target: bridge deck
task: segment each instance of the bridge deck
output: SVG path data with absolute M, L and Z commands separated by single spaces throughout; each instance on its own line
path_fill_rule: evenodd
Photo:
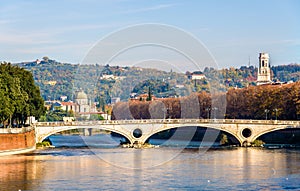
M 91 121 L 85 121 L 63 122 L 38 122 L 34 124 L 37 126 L 70 126 L 76 126 L 97 125 L 104 125 L 129 124 L 190 124 L 203 123 L 224 124 L 264 124 L 269 125 L 273 124 L 280 125 L 300 125 L 300 121 L 296 121 L 274 120 L 253 120 L 233 119 L 144 119 L 140 120 L 113 120 Z

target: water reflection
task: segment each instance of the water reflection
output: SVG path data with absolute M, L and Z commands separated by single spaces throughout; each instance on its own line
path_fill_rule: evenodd
M 0 188 L 4 189 L 5 188 L 10 188 L 6 190 L 17 190 L 21 189 L 28 190 L 34 190 L 37 183 L 35 180 L 39 180 L 43 179 L 43 172 L 45 167 L 41 164 L 48 156 L 41 156 L 37 157 L 33 155 L 34 156 L 14 155 L 12 156 L 6 156 L 0 157 Z
M 300 151 L 283 149 L 271 150 L 252 148 L 216 149 L 202 153 L 195 149 L 186 149 L 174 159 L 166 162 L 160 166 L 144 169 L 135 169 L 121 168 L 115 165 L 108 163 L 95 155 L 86 148 L 59 148 L 50 150 L 38 150 L 31 154 L 7 156 L 0 158 L 0 190 L 61 190 L 65 189 L 72 190 L 94 190 L 105 189 L 128 190 L 144 190 L 149 189 L 162 190 L 171 189 L 188 190 L 192 189 L 209 190 L 227 189 L 231 190 L 244 189 L 250 190 L 263 189 L 277 189 L 281 190 L 289 187 L 296 188 L 300 188 L 298 179 L 300 174 Z M 136 167 L 142 167 L 148 163 L 154 163 L 164 157 L 166 153 L 171 153 L 174 148 L 143 149 L 144 150 L 115 148 L 103 149 L 99 148 L 97 152 L 107 158 L 122 160 L 132 164 Z

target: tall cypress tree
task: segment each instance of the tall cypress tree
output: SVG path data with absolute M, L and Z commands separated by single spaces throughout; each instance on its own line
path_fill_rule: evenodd
M 149 85 L 148 90 L 148 96 L 146 100 L 147 101 L 151 101 L 152 99 L 151 87 Z

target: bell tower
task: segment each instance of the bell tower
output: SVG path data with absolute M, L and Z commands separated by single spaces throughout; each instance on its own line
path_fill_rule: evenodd
M 271 78 L 271 73 L 269 59 L 269 54 L 267 53 L 259 53 L 259 65 L 257 77 L 257 85 L 270 84 L 272 83 Z

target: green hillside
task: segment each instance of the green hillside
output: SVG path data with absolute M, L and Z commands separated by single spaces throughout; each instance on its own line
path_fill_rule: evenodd
M 153 94 L 158 97 L 169 96 L 183 96 L 191 92 L 191 85 L 190 81 L 185 74 L 180 73 L 160 71 L 155 69 L 150 69 L 134 67 L 102 66 L 97 64 L 93 65 L 85 65 L 62 63 L 50 59 L 42 60 L 44 61 L 36 62 L 17 63 L 17 65 L 30 71 L 32 71 L 36 84 L 40 87 L 42 96 L 46 100 L 51 100 L 58 99 L 62 96 L 67 96 L 71 101 L 76 90 L 82 89 L 92 98 L 97 100 L 103 98 L 109 102 L 111 97 L 119 97 L 123 100 L 127 100 L 132 92 L 140 94 L 147 93 L 146 89 L 137 89 L 137 87 L 143 86 L 144 83 L 151 83 L 152 85 Z M 184 86 L 179 89 L 175 86 L 179 84 Z
M 35 82 L 40 88 L 42 97 L 46 100 L 51 100 L 58 99 L 62 96 L 67 96 L 69 100 L 72 100 L 76 90 L 83 89 L 93 100 L 105 100 L 106 104 L 110 102 L 110 98 L 115 97 L 120 97 L 123 101 L 128 99 L 132 93 L 141 94 L 148 93 L 150 87 L 151 93 L 157 97 L 175 97 L 188 95 L 192 92 L 208 91 L 215 86 L 220 90 L 226 91 L 229 87 L 246 87 L 250 85 L 255 85 L 257 72 L 257 68 L 252 66 L 249 67 L 243 66 L 239 68 L 232 68 L 218 70 L 206 67 L 201 73 L 205 74 L 206 79 L 198 80 L 190 80 L 192 72 L 181 73 L 169 72 L 153 69 L 134 67 L 105 66 L 96 64 L 92 65 L 86 65 L 63 63 L 44 57 L 42 61 L 24 62 L 15 64 L 21 67 L 32 72 Z M 300 64 L 289 64 L 291 65 L 273 66 L 272 69 L 274 80 L 287 81 L 299 81 L 300 77 Z

